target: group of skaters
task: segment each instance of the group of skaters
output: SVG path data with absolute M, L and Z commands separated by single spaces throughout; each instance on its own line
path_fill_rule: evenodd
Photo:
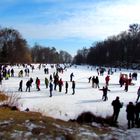
M 49 89 L 50 95 L 51 98 L 53 95 L 53 91 L 57 90 L 57 86 L 59 92 L 62 92 L 62 88 L 64 85 L 65 89 L 65 93 L 66 95 L 69 91 L 69 83 L 71 83 L 72 93 L 73 96 L 75 93 L 75 81 L 73 80 L 74 74 L 72 73 L 70 74 L 70 78 L 69 82 L 67 81 L 64 82 L 59 76 L 59 72 L 64 73 L 61 71 L 57 71 L 56 73 L 50 74 L 50 77 L 44 77 L 45 88 Z M 139 117 L 140 109 L 140 102 L 138 102 L 140 95 L 140 86 L 137 92 L 137 94 L 136 104 L 135 105 L 133 102 L 129 102 L 129 103 L 126 107 L 127 118 L 128 122 L 128 128 L 135 127 L 135 125 L 139 127 L 140 127 L 140 121 Z M 97 76 L 89 77 L 88 81 L 89 83 L 92 82 L 92 86 L 93 88 L 97 88 L 102 91 L 103 91 L 102 100 L 104 101 L 108 101 L 107 92 L 111 90 L 108 88 L 110 79 L 110 77 L 109 75 L 112 74 L 112 71 L 108 71 L 108 74 L 105 78 L 105 87 L 104 85 L 101 89 L 99 86 L 99 77 Z M 112 101 L 113 111 L 112 119 L 114 123 L 117 123 L 117 121 L 119 114 L 120 110 L 123 106 L 123 103 L 121 103 L 118 96 L 117 96 L 115 100 Z M 137 73 L 134 73 L 134 75 L 130 73 L 128 78 L 126 75 L 122 74 L 121 73 L 119 83 L 121 87 L 124 85 L 125 85 L 125 91 L 128 91 L 128 85 L 132 84 L 132 80 L 134 77 L 136 81 L 137 79 Z M 2 82 L 3 78 L 7 79 L 7 77 L 14 77 L 14 69 L 12 68 L 7 70 L 6 67 L 1 67 L 0 74 L 0 84 L 2 84 Z M 41 82 L 39 78 L 37 76 L 35 80 L 34 81 L 32 77 L 26 82 L 26 92 L 30 92 L 33 82 L 35 83 L 36 87 L 37 90 L 40 91 L 40 84 Z M 29 77 L 29 72 L 30 74 L 29 68 L 25 67 L 24 71 L 22 70 L 20 70 L 18 75 L 19 77 L 23 77 L 23 73 L 24 73 L 26 74 L 24 75 Z M 19 89 L 17 90 L 23 92 L 23 80 L 20 80 L 19 85 Z M 49 70 L 48 68 L 44 68 L 44 72 L 45 74 L 49 74 Z M 97 70 L 97 72 L 99 72 L 101 76 L 102 75 L 104 74 L 104 69 L 101 69 L 101 71 Z M 42 66 L 39 66 L 39 70 L 40 68 Z
M 119 81 L 120 87 L 123 87 L 124 85 L 124 91 L 128 92 L 128 89 L 129 85 L 134 85 L 132 82 L 132 80 L 137 80 L 137 72 L 132 72 L 134 73 L 129 73 L 129 75 L 120 73 L 120 76 Z M 99 90 L 103 91 L 102 101 L 103 99 L 103 101 L 107 101 L 108 99 L 107 95 L 108 91 L 110 91 L 109 87 L 108 89 L 110 79 L 110 75 L 112 75 L 117 71 L 116 68 L 114 72 L 113 73 L 112 69 L 108 69 L 107 74 L 105 77 L 105 86 L 104 86 L 100 89 Z M 90 83 L 92 83 L 92 88 L 100 88 L 99 85 L 99 77 L 98 79 L 99 74 L 101 76 L 103 76 L 105 71 L 107 71 L 103 68 L 99 68 L 99 70 L 97 67 L 96 71 L 97 69 L 97 74 L 98 76 L 90 76 L 88 79 L 88 83 L 92 82 Z
M 53 77 L 51 73 L 49 78 L 45 77 L 44 83 L 46 88 L 49 89 L 50 93 L 50 97 L 52 97 L 52 93 L 54 89 L 55 92 L 57 89 L 58 86 L 58 91 L 61 92 L 62 92 L 62 87 L 65 86 L 65 93 L 66 95 L 68 93 L 69 83 L 68 81 L 65 81 L 65 84 L 64 82 L 61 77 L 60 79 L 59 76 L 58 72 L 55 73 L 54 71 L 53 75 Z M 32 86 L 33 80 L 34 82 L 33 78 L 30 78 L 26 83 L 26 90 L 24 91 L 29 92 L 30 92 Z M 75 93 L 75 81 L 73 79 L 74 75 L 72 72 L 70 75 L 70 81 L 72 84 L 71 83 L 72 87 L 72 95 L 76 94 Z M 35 82 L 36 88 L 39 92 L 40 90 L 40 84 L 41 82 L 39 78 L 37 76 Z M 18 91 L 22 91 L 21 92 L 23 91 L 23 81 L 22 79 L 19 83 L 19 86 Z
M 7 67 L 5 66 L 1 67 L 3 66 L 0 66 L 0 85 L 2 85 L 2 81 L 3 79 L 7 80 L 11 77 L 14 77 L 14 69 L 13 68 L 11 69 L 7 69 Z
M 50 97 L 52 97 L 52 92 L 54 89 L 55 91 L 58 85 L 59 91 L 60 92 L 62 92 L 62 87 L 65 86 L 65 92 L 67 95 L 69 87 L 69 82 L 67 81 L 66 80 L 64 84 L 64 82 L 61 77 L 60 79 L 58 73 L 63 73 L 63 68 L 61 67 L 56 67 L 56 75 L 54 71 L 53 76 L 51 73 L 49 78 L 45 77 L 45 81 L 44 81 L 46 89 L 47 88 L 49 88 L 50 93 Z M 2 85 L 2 80 L 4 79 L 6 80 L 10 78 L 10 77 L 14 77 L 14 73 L 15 73 L 13 68 L 8 65 L 0 65 L 0 85 Z M 25 69 L 20 70 L 18 73 L 18 77 L 22 78 L 23 76 L 28 77 L 30 76 L 30 71 L 29 66 L 30 66 L 30 67 L 33 73 L 34 67 L 35 66 L 31 65 L 27 65 L 23 64 L 22 67 Z M 33 82 L 34 81 L 32 77 L 27 81 L 26 82 L 26 90 L 24 91 L 29 92 L 31 91 L 32 84 Z M 72 87 L 71 85 L 72 89 L 72 95 L 76 94 L 75 93 L 75 81 L 73 79 L 74 75 L 72 72 L 70 75 L 70 80 Z M 40 84 L 41 82 L 39 78 L 37 76 L 35 80 L 36 89 L 39 91 L 40 91 Z M 49 74 L 49 69 L 44 66 L 46 65 L 41 65 L 41 63 L 38 67 L 40 71 L 41 67 L 44 67 L 44 74 Z M 20 80 L 19 85 L 18 91 L 23 91 L 23 80 Z M 54 65 L 52 65 L 51 68 L 54 68 Z M 19 69 L 20 67 L 21 65 L 19 65 Z M 66 70 L 66 67 L 65 68 Z
M 104 92 L 103 93 L 102 99 L 103 101 L 107 101 L 108 100 L 107 93 L 107 92 L 111 90 L 109 89 L 108 88 L 109 83 L 110 79 L 110 77 L 108 74 L 105 78 L 105 86 L 104 86 L 100 89 L 99 88 L 100 88 L 99 85 L 99 80 L 98 76 L 95 76 L 91 77 L 91 75 L 88 79 L 88 83 L 90 83 L 91 80 L 92 84 L 92 88 L 98 88 L 98 89 Z
M 54 89 L 56 91 L 58 85 L 59 91 L 60 92 L 62 92 L 62 87 L 65 86 L 65 94 L 69 93 L 68 92 L 69 85 L 68 81 L 65 81 L 65 85 L 64 86 L 64 82 L 61 77 L 60 79 L 58 73 L 61 72 L 62 74 L 62 71 L 57 71 L 55 74 L 54 72 L 52 77 L 52 75 L 50 75 L 50 79 L 48 81 L 46 77 L 45 79 L 47 80 L 47 84 L 46 87 L 48 87 L 49 85 L 50 97 L 52 97 L 52 93 Z M 71 88 L 72 86 L 72 92 L 73 90 L 72 95 L 76 94 L 75 93 L 75 81 L 73 79 L 74 75 L 72 72 L 70 75 L 70 81 L 72 84 Z
M 132 80 L 137 80 L 137 74 L 135 71 L 134 73 L 130 74 L 132 73 L 129 73 L 129 77 L 127 74 L 122 74 L 121 72 L 119 81 L 120 87 L 122 87 L 124 86 L 125 88 L 124 89 L 127 93 L 129 85 L 133 85 Z
M 140 115 L 139 117 L 140 111 L 140 102 L 138 102 L 140 95 L 140 86 L 137 91 L 137 98 L 135 102 L 135 105 L 133 102 L 129 102 L 126 107 L 126 116 L 128 123 L 128 129 L 132 128 L 136 126 L 136 127 L 140 127 Z M 94 77 L 96 76 L 90 77 L 88 78 L 88 82 L 92 81 L 92 87 L 95 88 L 99 88 L 99 90 L 103 91 L 102 99 L 103 101 L 107 101 L 108 100 L 107 93 L 108 91 L 112 91 L 108 88 L 110 79 L 110 74 L 113 74 L 111 70 L 109 70 L 106 77 L 105 78 L 105 86 L 103 86 L 100 90 L 99 85 L 99 80 L 98 76 Z M 120 87 L 123 87 L 124 85 L 124 91 L 128 92 L 128 87 L 129 85 L 133 85 L 132 80 L 137 80 L 137 74 L 135 71 L 133 74 L 129 73 L 129 76 L 126 75 L 128 74 L 120 74 L 120 78 L 119 81 Z M 117 125 L 118 121 L 117 122 L 120 110 L 123 106 L 123 104 L 124 103 L 120 102 L 118 95 L 115 100 L 113 100 L 111 104 L 113 107 L 113 111 L 112 120 L 113 124 Z M 97 68 L 97 71 L 98 75 L 103 76 L 104 72 L 104 69 L 98 70 Z

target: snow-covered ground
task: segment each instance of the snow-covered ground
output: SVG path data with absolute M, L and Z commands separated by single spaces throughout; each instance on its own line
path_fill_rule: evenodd
M 57 86 L 57 91 L 53 91 L 53 96 L 49 98 L 49 89 L 46 89 L 44 81 L 45 77 L 48 77 L 55 72 L 55 69 L 50 67 L 50 65 L 46 65 L 49 69 L 49 74 L 44 74 L 44 68 L 38 69 L 38 65 L 36 64 L 33 73 L 30 68 L 30 76 L 28 77 L 23 76 L 23 78 L 18 77 L 18 73 L 21 69 L 25 70 L 22 66 L 20 67 L 14 66 L 15 73 L 15 77 L 10 77 L 9 80 L 3 80 L 2 86 L 0 86 L 0 90 L 6 91 L 9 94 L 14 93 L 19 95 L 20 99 L 20 110 L 24 110 L 27 108 L 34 111 L 40 111 L 45 115 L 55 117 L 53 118 L 58 118 L 63 120 L 76 119 L 79 114 L 85 111 L 90 111 L 97 115 L 103 116 L 103 117 L 107 116 L 111 116 L 113 112 L 113 108 L 110 103 L 118 96 L 120 97 L 120 101 L 124 103 L 123 107 L 120 112 L 118 120 L 120 126 L 127 129 L 126 110 L 126 106 L 131 100 L 135 104 L 137 96 L 137 90 L 140 85 L 140 75 L 138 70 L 138 77 L 137 81 L 131 81 L 135 85 L 129 86 L 128 92 L 124 92 L 124 87 L 120 87 L 119 83 L 119 79 L 120 73 L 128 74 L 135 71 L 129 70 L 121 70 L 117 69 L 117 72 L 110 76 L 109 89 L 111 90 L 108 94 L 108 100 L 103 102 L 102 97 L 102 91 L 97 88 L 92 88 L 91 83 L 88 83 L 88 78 L 91 76 L 97 76 L 97 72 L 95 67 L 87 66 L 76 66 L 78 67 L 73 66 L 67 69 L 63 74 L 59 72 L 59 77 L 64 81 L 64 85 L 66 80 L 69 84 L 68 92 L 69 93 L 65 94 L 65 87 L 63 86 L 61 94 L 59 91 Z M 72 91 L 70 79 L 70 74 L 73 72 L 76 85 L 75 93 L 76 94 L 72 95 Z M 31 92 L 25 92 L 27 80 L 32 77 L 34 81 L 31 88 Z M 105 84 L 105 77 L 108 75 L 106 71 L 103 76 L 99 76 L 100 88 L 102 88 Z M 35 84 L 36 77 L 38 77 L 41 81 L 40 91 L 37 91 Z M 23 80 L 23 92 L 18 92 L 19 83 L 21 79 Z

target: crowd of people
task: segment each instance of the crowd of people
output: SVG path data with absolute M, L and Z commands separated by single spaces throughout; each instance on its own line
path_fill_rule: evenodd
M 139 118 L 140 110 L 140 102 L 138 102 L 140 95 L 140 86 L 137 91 L 137 98 L 135 102 L 136 103 L 134 106 L 134 103 L 130 101 L 127 105 L 126 108 L 126 117 L 128 121 L 128 129 L 131 128 L 135 127 L 133 126 L 140 127 L 140 116 Z M 132 80 L 137 80 L 137 74 L 135 71 L 133 74 L 129 73 L 129 78 L 127 74 L 124 74 L 120 73 L 120 76 L 119 81 L 120 87 L 123 87 L 124 85 L 124 91 L 128 92 L 128 87 L 129 85 L 133 85 Z M 117 121 L 119 114 L 120 110 L 123 106 L 123 102 L 120 102 L 118 95 L 115 100 L 113 100 L 111 104 L 113 107 L 112 123 L 116 124 L 119 122 Z M 105 86 L 104 86 L 100 89 L 103 93 L 102 98 L 103 101 L 107 101 L 108 100 L 108 96 L 107 95 L 108 91 L 112 91 L 107 87 L 109 86 L 110 76 L 111 75 L 113 74 L 112 70 L 109 69 L 107 73 L 107 76 L 105 76 Z M 91 76 L 88 78 L 88 82 L 89 84 L 92 80 L 92 87 L 95 88 L 99 88 L 99 80 L 98 76 L 94 77 L 96 76 Z M 104 71 L 105 71 L 102 67 L 101 69 L 97 69 L 97 75 L 101 75 L 102 76 L 104 75 Z M 116 70 L 115 71 L 116 73 Z
M 49 78 L 46 76 L 44 80 L 45 86 L 48 90 L 48 87 L 50 92 L 50 97 L 52 97 L 52 94 L 53 90 L 56 90 L 58 86 L 58 91 L 61 92 L 62 92 L 62 87 L 65 86 L 65 91 L 66 95 L 68 93 L 69 83 L 68 81 L 65 81 L 65 84 L 63 80 L 61 80 L 63 79 L 59 77 L 59 73 L 63 73 L 63 69 L 61 68 L 56 67 L 56 72 L 55 72 L 52 74 L 49 73 L 49 69 L 47 68 L 43 65 L 42 66 L 44 69 L 44 74 L 49 75 Z M 31 91 L 32 84 L 35 80 L 36 89 L 39 91 L 41 90 L 40 88 L 40 84 L 41 82 L 39 78 L 37 76 L 36 79 L 33 79 L 30 75 L 30 69 L 31 68 L 33 73 L 34 68 L 31 64 L 29 69 L 29 66 L 27 65 L 21 65 L 23 66 L 23 70 L 22 68 L 18 73 L 18 77 L 20 78 L 24 77 L 22 76 L 29 77 L 31 78 L 28 78 L 30 79 L 26 81 L 26 90 L 24 91 L 29 92 Z M 11 69 L 6 66 L 8 65 L 1 65 L 0 70 L 0 85 L 2 85 L 2 80 L 4 79 L 6 80 L 11 77 L 14 77 L 14 70 L 12 67 Z M 72 91 L 72 95 L 76 94 L 75 93 L 75 84 L 76 84 L 74 80 L 73 79 L 74 75 L 72 72 L 70 75 L 70 79 Z M 18 91 L 22 92 L 23 90 L 23 80 L 20 80 L 19 83 Z M 38 67 L 39 71 L 41 69 L 41 65 L 39 65 Z M 66 70 L 66 65 L 65 68 Z M 54 68 L 53 66 L 52 68 Z
M 62 77 L 59 76 L 59 73 L 63 73 L 64 71 L 64 69 L 56 67 L 56 71 L 54 73 L 50 73 L 48 68 L 47 68 L 43 65 L 39 65 L 38 68 L 40 71 L 41 67 L 44 69 L 44 73 L 45 75 L 44 80 L 45 88 L 48 89 L 49 89 L 50 96 L 48 97 L 52 97 L 53 95 L 53 91 L 59 90 L 58 91 L 58 92 L 62 92 L 62 88 L 63 86 L 65 90 L 65 94 L 69 93 L 69 84 L 71 84 L 72 92 L 71 94 L 74 95 L 75 93 L 76 85 L 76 81 L 72 79 L 74 79 L 74 73 L 72 72 L 69 76 L 69 81 L 63 81 Z M 100 89 L 99 75 L 102 76 L 104 76 L 105 69 L 101 68 L 100 70 L 98 67 L 97 71 L 97 75 L 88 77 L 88 83 L 91 83 L 91 87 L 93 88 L 97 88 L 101 91 L 103 92 L 102 99 L 103 101 L 107 101 L 108 100 L 108 96 L 107 95 L 108 91 L 110 92 L 112 91 L 108 88 L 110 83 L 109 83 L 111 79 L 110 76 L 111 75 L 113 74 L 112 70 L 109 69 L 105 78 L 104 84 L 106 85 L 101 88 Z M 130 101 L 128 105 L 126 107 L 126 111 L 128 123 L 128 128 L 134 127 L 135 125 L 138 127 L 140 127 L 140 120 L 139 116 L 140 110 L 140 103 L 138 102 L 140 95 L 140 86 L 137 92 L 136 104 Z M 31 77 L 30 76 L 30 69 L 31 67 L 32 73 L 34 69 L 35 69 L 33 65 L 30 65 L 30 67 L 27 65 L 23 65 L 23 69 L 20 69 L 18 73 L 18 77 L 21 78 L 24 76 L 29 78 L 26 82 L 26 92 L 31 92 L 31 88 L 33 83 L 35 83 L 37 92 L 38 91 L 41 91 L 41 89 L 40 85 L 42 81 L 41 81 L 37 75 L 36 74 L 36 79 L 34 79 Z M 128 86 L 132 84 L 132 80 L 134 79 L 137 80 L 137 73 L 129 74 L 129 76 L 126 75 L 121 73 L 119 81 L 120 87 L 123 87 L 124 85 L 124 89 L 127 93 L 128 89 Z M 11 66 L 11 69 L 7 69 L 7 66 L 2 66 L 4 65 L 0 66 L 0 85 L 2 85 L 2 81 L 3 79 L 7 80 L 11 77 L 13 77 L 15 76 L 15 72 L 13 68 Z M 112 120 L 114 123 L 118 123 L 117 121 L 119 114 L 120 110 L 123 106 L 123 104 L 124 103 L 120 102 L 118 95 L 115 100 L 112 101 L 113 111 Z M 18 91 L 21 92 L 23 92 L 23 80 L 20 80 L 19 83 Z M 66 71 L 66 66 L 65 68 Z

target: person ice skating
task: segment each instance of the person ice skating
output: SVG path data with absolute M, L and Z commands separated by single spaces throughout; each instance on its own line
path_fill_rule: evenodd
M 88 79 L 88 83 L 90 83 L 92 77 L 90 76 Z
M 45 77 L 45 85 L 47 89 L 48 87 L 49 81 L 47 77 Z
M 19 89 L 17 90 L 22 92 L 23 80 L 21 80 L 19 84 Z
M 75 93 L 75 81 L 72 81 L 72 88 L 73 92 L 72 95 L 76 94 Z
M 47 68 L 44 68 L 44 74 L 48 73 L 47 72 Z
M 32 86 L 33 80 L 32 76 L 30 79 L 31 86 Z
M 53 78 L 51 73 L 50 76 L 49 80 L 52 81 L 53 81 Z
M 26 83 L 26 93 L 28 89 L 28 92 L 30 92 L 31 82 L 31 80 L 28 80 Z
M 133 103 L 134 102 L 129 102 L 129 103 L 126 108 L 127 115 L 128 125 L 128 129 L 133 128 L 134 127 L 135 115 L 135 107 Z
M 138 102 L 137 104 L 136 102 L 135 109 L 135 123 L 137 127 L 140 127 L 140 102 Z
M 129 81 L 127 78 L 125 84 L 125 89 L 123 89 L 127 92 L 128 91 Z
M 37 86 L 38 91 L 40 91 L 40 79 L 38 77 Z
M 124 84 L 124 78 L 122 74 L 120 74 L 120 77 L 119 82 L 121 88 Z
M 72 83 L 74 75 L 72 72 L 70 75 L 70 80 Z
M 95 76 L 93 76 L 92 79 L 92 87 L 95 88 Z
M 37 90 L 40 91 L 40 80 L 37 76 L 36 81 L 37 82 L 35 82 Z
M 58 74 L 55 74 L 54 77 L 54 90 L 56 90 L 56 88 L 59 83 L 59 78 Z
M 53 85 L 52 81 L 51 83 L 50 81 L 49 87 L 50 93 L 50 97 L 52 97 Z
M 0 85 L 2 85 L 2 83 L 3 77 L 1 71 L 0 73 Z
M 140 87 L 139 87 L 137 92 L 137 96 L 136 103 L 138 102 L 140 95 Z
M 12 67 L 11 72 L 11 77 L 14 77 L 14 69 Z
M 114 123 L 117 123 L 118 115 L 119 117 L 120 108 L 124 107 L 123 106 L 123 103 L 121 103 L 118 96 L 117 96 L 115 100 L 112 101 L 113 111 L 113 113 L 112 118 Z
M 108 86 L 109 85 L 110 77 L 108 74 L 105 78 L 106 85 Z
M 95 88 L 99 88 L 99 80 L 98 76 L 96 76 L 95 81 Z
M 63 91 L 62 90 L 63 82 L 61 78 L 58 82 L 59 88 L 59 92 Z
M 68 82 L 66 80 L 65 87 L 65 94 L 67 94 L 68 90 Z
M 111 90 L 107 88 L 109 87 L 106 85 L 105 87 L 104 85 L 102 89 L 99 89 L 103 91 L 102 101 L 103 100 L 104 101 L 108 100 L 107 93 L 107 92 Z

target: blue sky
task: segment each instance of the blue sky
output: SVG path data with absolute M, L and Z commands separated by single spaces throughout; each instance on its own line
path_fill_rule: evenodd
M 128 29 L 130 24 L 136 23 L 140 24 L 140 0 L 0 0 L 0 26 L 4 27 L 8 27 L 12 28 L 17 29 L 28 42 L 29 45 L 32 46 L 37 43 L 43 46 L 55 47 L 58 51 L 60 50 L 64 50 L 74 55 L 75 55 L 78 49 L 85 47 L 89 48 L 94 42 L 98 41 L 103 40 L 110 36 L 119 34 L 119 33 Z

